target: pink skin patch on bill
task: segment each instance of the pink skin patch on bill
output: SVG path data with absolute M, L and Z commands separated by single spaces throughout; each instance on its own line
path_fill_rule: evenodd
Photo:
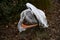
M 22 23 L 22 27 L 25 28 L 29 28 L 39 25 L 37 24 L 29 25 L 23 24 Z

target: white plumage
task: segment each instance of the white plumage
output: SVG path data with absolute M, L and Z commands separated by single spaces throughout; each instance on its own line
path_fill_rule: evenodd
M 29 23 L 33 24 L 36 23 L 37 25 L 37 20 L 38 20 L 40 26 L 40 24 L 42 24 L 44 28 L 48 27 L 47 20 L 44 12 L 41 10 L 37 8 L 31 4 L 30 3 L 26 3 L 26 5 L 28 9 L 27 9 L 23 11 L 22 12 L 20 16 L 20 19 L 18 23 L 18 28 L 20 32 L 27 30 L 25 29 L 27 28 L 23 28 L 22 25 L 22 24 L 25 18 L 28 22 Z M 35 15 L 37 19 L 36 21 L 35 17 L 33 16 Z

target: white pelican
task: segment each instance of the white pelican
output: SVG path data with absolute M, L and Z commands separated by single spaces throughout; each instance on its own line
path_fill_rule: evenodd
M 24 31 L 28 28 L 33 27 L 39 25 L 39 26 L 42 25 L 44 29 L 45 28 L 48 27 L 47 20 L 44 12 L 41 10 L 37 8 L 30 3 L 26 3 L 26 5 L 28 9 L 27 9 L 23 11 L 22 12 L 20 16 L 20 19 L 18 23 L 18 28 L 20 32 Z M 30 25 L 26 25 L 27 24 L 32 24 Z M 25 24 L 24 23 L 25 20 Z

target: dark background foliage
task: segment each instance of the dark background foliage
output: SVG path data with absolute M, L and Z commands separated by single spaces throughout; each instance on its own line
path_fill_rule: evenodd
M 3 23 L 13 22 L 14 21 L 19 20 L 20 16 L 19 18 L 21 12 L 26 9 L 26 5 L 24 5 L 28 2 L 33 4 L 40 9 L 46 10 L 50 5 L 50 0 L 0 0 L 0 22 Z

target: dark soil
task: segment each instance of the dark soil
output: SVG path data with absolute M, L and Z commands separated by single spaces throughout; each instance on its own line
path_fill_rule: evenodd
M 17 28 L 17 25 L 18 21 L 12 23 L 12 22 L 7 23 L 9 24 L 4 24 L 0 25 L 0 40 L 60 40 L 60 4 L 58 3 L 54 3 L 54 4 L 53 8 L 54 6 L 53 10 L 51 10 L 48 12 L 46 14 L 49 24 L 49 27 L 45 29 L 41 28 L 36 28 L 28 29 L 24 32 L 20 33 L 19 32 Z

